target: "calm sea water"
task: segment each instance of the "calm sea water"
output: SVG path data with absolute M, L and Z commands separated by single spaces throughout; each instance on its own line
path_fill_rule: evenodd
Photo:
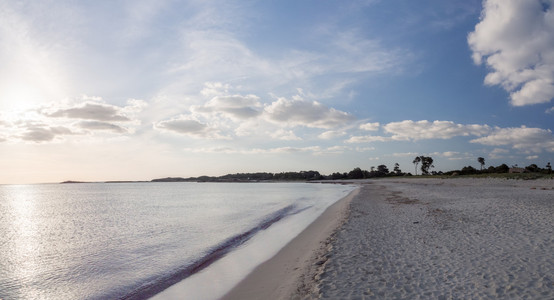
M 185 282 L 201 273 L 209 274 L 215 262 L 231 260 L 245 249 L 249 248 L 272 252 L 276 251 L 320 214 L 327 207 L 347 194 L 354 187 L 328 184 L 284 183 L 131 183 L 112 184 L 93 183 L 85 184 L 0 185 L 0 299 L 88 299 L 147 298 L 180 281 Z M 231 271 L 224 288 L 250 270 L 244 269 Z M 209 298 L 219 296 L 216 292 L 202 292 L 202 297 Z M 267 258 L 261 257 L 244 266 L 249 268 Z M 279 229 L 272 237 L 267 235 L 273 227 Z

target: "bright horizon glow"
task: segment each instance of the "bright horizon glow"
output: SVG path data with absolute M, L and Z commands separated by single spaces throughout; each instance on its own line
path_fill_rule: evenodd
M 391 170 L 396 162 L 404 172 L 413 172 L 412 159 L 418 155 L 433 156 L 436 171 L 456 170 L 469 165 L 479 169 L 478 157 L 485 157 L 485 167 L 501 164 L 544 167 L 548 161 L 554 164 L 554 36 L 553 0 L 506 1 L 502 0 L 441 1 L 431 0 L 420 2 L 366 0 L 332 3 L 316 1 L 198 1 L 194 0 L 162 1 L 140 0 L 127 3 L 58 1 L 51 3 L 24 1 L 0 3 L 0 183 L 37 183 L 66 181 L 148 180 L 164 177 L 218 176 L 230 173 L 314 170 L 327 174 L 386 164 Z

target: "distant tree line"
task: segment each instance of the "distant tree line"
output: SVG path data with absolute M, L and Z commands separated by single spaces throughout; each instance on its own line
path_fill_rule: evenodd
M 154 182 L 178 182 L 182 181 L 189 182 L 235 182 L 280 181 L 301 181 L 324 180 L 357 179 L 364 179 L 397 176 L 412 176 L 412 174 L 402 172 L 398 163 L 395 163 L 393 170 L 391 172 L 387 166 L 383 164 L 376 167 L 371 167 L 369 171 L 357 167 L 350 171 L 342 173 L 336 172 L 329 175 L 323 175 L 316 171 L 311 170 L 307 171 L 272 173 L 266 172 L 229 174 L 221 176 L 205 176 L 184 178 L 178 177 L 170 177 L 151 180 Z M 429 156 L 416 156 L 413 161 L 416 176 L 419 167 L 422 175 L 470 175 L 492 173 L 508 173 L 511 169 L 508 165 L 504 164 L 495 167 L 491 166 L 484 168 L 485 164 L 485 159 L 480 156 L 477 160 L 481 166 L 479 170 L 471 166 L 464 167 L 460 170 L 454 170 L 442 173 L 429 170 L 434 167 L 433 162 L 433 158 Z M 552 174 L 552 168 L 549 162 L 544 168 L 540 168 L 536 164 L 532 164 L 522 169 L 526 172 L 535 173 Z
M 311 171 L 271 173 L 267 172 L 247 173 L 243 173 L 229 174 L 221 176 L 205 176 L 184 178 L 178 177 L 171 177 L 151 180 L 154 182 L 241 182 L 264 181 L 298 181 L 321 180 L 327 178 L 321 175 L 318 171 Z
M 386 165 L 380 165 L 376 168 L 372 167 L 371 171 L 363 170 L 358 167 L 354 168 L 352 171 L 343 173 L 336 172 L 329 175 L 323 175 L 316 171 L 311 170 L 309 171 L 270 173 L 266 172 L 250 173 L 243 173 L 229 174 L 215 177 L 211 176 L 189 177 L 190 178 L 174 177 L 162 178 L 151 180 L 154 182 L 234 182 L 279 181 L 301 181 L 324 180 L 351 179 L 359 179 L 379 177 L 390 176 L 402 176 L 406 174 L 401 171 L 398 164 L 395 164 L 395 168 L 393 172 L 390 172 Z
M 506 164 L 502 164 L 498 166 L 490 166 L 487 168 L 483 168 L 485 164 L 484 158 L 480 157 L 477 159 L 481 166 L 479 170 L 471 166 L 466 166 L 459 170 L 454 170 L 443 173 L 449 175 L 455 174 L 464 175 L 488 174 L 499 173 L 509 173 L 511 169 L 517 169 L 518 172 L 548 174 L 552 174 L 552 167 L 549 161 L 544 168 L 541 168 L 535 164 L 531 164 L 523 168 L 520 168 L 516 165 L 510 167 Z

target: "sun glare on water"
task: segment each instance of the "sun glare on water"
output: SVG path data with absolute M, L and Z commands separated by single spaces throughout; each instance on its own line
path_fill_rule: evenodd
M 40 226 L 37 222 L 37 205 L 34 188 L 33 186 L 21 185 L 16 185 L 3 188 L 3 193 L 0 193 L 0 198 L 7 207 L 12 207 L 7 211 L 11 212 L 8 219 L 12 227 L 11 233 L 7 238 L 4 251 L 8 252 L 7 257 L 17 268 L 12 270 L 17 278 L 24 280 L 35 277 L 39 271 L 40 250 L 41 246 L 40 235 L 38 231 Z M 21 293 L 31 298 L 38 296 L 34 288 L 30 287 Z

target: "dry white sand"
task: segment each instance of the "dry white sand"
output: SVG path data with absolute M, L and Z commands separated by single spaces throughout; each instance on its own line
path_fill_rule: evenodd
M 538 180 L 530 181 L 490 179 L 388 179 L 376 181 L 364 187 L 351 204 L 351 215 L 336 235 L 322 272 L 312 281 L 316 288 L 309 294 L 297 294 L 292 297 L 332 299 L 554 299 L 554 180 Z

